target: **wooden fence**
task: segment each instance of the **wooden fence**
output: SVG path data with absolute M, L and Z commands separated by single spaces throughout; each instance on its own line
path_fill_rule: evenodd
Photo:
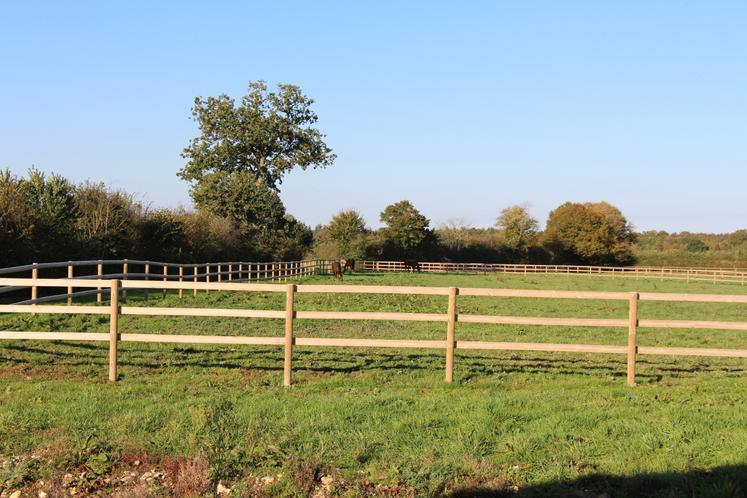
M 625 278 L 644 278 L 684 280 L 688 282 L 693 281 L 703 281 L 715 283 L 734 283 L 744 285 L 747 281 L 747 270 L 743 269 L 696 268 L 676 267 L 641 267 L 637 266 L 621 267 L 599 266 L 563 265 L 505 264 L 433 262 L 419 262 L 419 270 L 423 272 L 436 273 L 500 273 L 523 274 L 554 274 L 600 276 L 607 276 Z M 359 261 L 360 269 L 371 271 L 408 271 L 403 261 Z
M 455 350 L 497 350 L 619 354 L 627 356 L 627 383 L 635 385 L 636 360 L 639 355 L 653 355 L 735 357 L 747 358 L 747 350 L 704 348 L 690 348 L 638 346 L 637 337 L 640 328 L 747 330 L 747 322 L 719 321 L 638 319 L 638 301 L 729 303 L 747 304 L 747 295 L 731 295 L 607 292 L 506 289 L 347 285 L 311 285 L 221 282 L 157 282 L 113 279 L 106 282 L 111 297 L 109 307 L 93 305 L 0 305 L 0 313 L 100 314 L 110 316 L 109 333 L 13 331 L 0 331 L 0 339 L 15 340 L 67 340 L 104 341 L 109 343 L 109 381 L 117 381 L 118 344 L 124 342 L 265 345 L 282 346 L 284 351 L 284 386 L 291 386 L 293 350 L 295 346 L 441 349 L 445 351 L 445 381 L 452 382 Z M 457 310 L 457 298 L 472 296 L 553 299 L 617 300 L 628 302 L 628 318 L 620 319 L 539 317 L 459 314 Z M 281 319 L 285 321 L 284 337 L 264 337 L 122 333 L 119 329 L 120 315 L 193 316 Z M 520 325 L 627 328 L 627 344 L 616 345 L 497 342 L 458 340 L 456 330 L 457 323 L 506 324 Z M 121 306 L 119 295 L 129 289 L 159 289 L 203 291 L 273 292 L 285 294 L 285 310 L 150 307 Z M 444 340 L 421 340 L 294 337 L 295 320 L 376 320 L 442 322 L 446 324 Z M 295 311 L 294 302 L 296 293 L 355 294 L 393 294 L 447 296 L 448 304 L 444 313 L 363 312 L 359 311 Z M 65 279 L 0 278 L 0 286 L 43 287 L 73 286 L 93 288 L 105 282 Z
M 24 276 L 29 274 L 32 279 L 42 278 L 41 271 L 47 272 L 50 278 L 64 275 L 69 279 L 81 280 L 140 279 L 167 282 L 225 282 L 285 282 L 289 278 L 296 279 L 302 277 L 329 273 L 332 260 L 313 260 L 266 262 L 224 262 L 188 264 L 123 259 L 119 260 L 96 260 L 38 263 L 0 269 L 0 275 Z M 542 274 L 556 274 L 642 278 L 673 279 L 690 281 L 727 282 L 744 285 L 747 280 L 747 270 L 733 269 L 626 267 L 466 263 L 420 262 L 419 269 L 424 272 Z M 94 294 L 98 303 L 102 303 L 102 295 L 109 293 L 105 285 L 99 285 L 95 288 L 76 292 L 75 289 L 85 287 L 77 284 L 67 286 L 65 293 L 39 296 L 37 286 L 31 286 L 29 298 L 15 304 L 33 304 L 65 299 L 71 305 L 74 298 Z M 372 271 L 407 271 L 402 261 L 358 261 L 355 270 Z M 22 291 L 22 286 L 7 286 L 0 289 L 0 294 Z M 184 288 L 178 293 L 183 296 Z M 144 290 L 148 298 L 148 289 Z M 123 294 L 126 299 L 126 289 Z
M 44 270 L 49 274 L 59 273 L 64 270 L 68 279 L 76 279 L 76 284 L 66 286 L 66 292 L 39 297 L 37 285 L 30 286 L 30 298 L 15 304 L 31 304 L 66 299 L 68 304 L 72 304 L 74 298 L 94 294 L 98 303 L 102 303 L 102 295 L 110 291 L 105 286 L 97 285 L 95 289 L 75 291 L 76 288 L 91 287 L 79 285 L 79 280 L 138 279 L 162 281 L 223 282 L 283 282 L 290 278 L 297 278 L 323 273 L 329 266 L 329 262 L 322 260 L 308 260 L 280 262 L 227 262 L 188 264 L 122 259 L 124 260 L 96 260 L 38 263 L 0 269 L 0 275 L 30 274 L 32 279 L 41 278 L 40 272 Z M 18 286 L 7 286 L 0 289 L 0 294 L 21 291 L 24 287 Z M 178 294 L 183 297 L 183 288 Z

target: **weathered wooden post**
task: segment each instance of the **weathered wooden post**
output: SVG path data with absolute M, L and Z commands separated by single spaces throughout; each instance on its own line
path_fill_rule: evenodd
M 123 280 L 127 280 L 128 268 L 128 260 L 124 260 L 123 267 Z M 127 289 L 122 288 L 122 301 L 126 300 L 127 296 Z
M 33 302 L 33 305 L 36 305 L 35 301 L 38 297 L 38 288 L 36 284 L 36 280 L 38 277 L 38 264 L 33 262 L 32 273 L 32 279 L 31 298 Z
M 210 264 L 206 264 L 206 283 L 209 283 L 210 281 Z M 206 294 L 209 294 L 209 289 L 206 289 Z
M 112 280 L 110 284 L 110 326 L 109 349 L 109 382 L 116 382 L 118 377 L 117 370 L 117 352 L 119 337 L 118 329 L 119 305 L 119 294 L 120 282 L 117 280 Z
M 198 281 L 198 267 L 196 264 L 193 268 L 193 273 L 194 277 L 193 279 L 196 284 Z M 196 297 L 198 292 L 196 286 L 193 290 L 193 296 Z
M 294 341 L 293 332 L 294 306 L 294 297 L 296 289 L 296 284 L 288 284 L 286 287 L 286 312 L 285 319 L 284 364 L 284 379 L 283 383 L 284 387 L 290 387 L 292 380 L 292 357 Z
M 638 318 L 638 308 L 639 294 L 635 292 L 630 294 L 629 303 L 629 319 L 628 334 L 627 357 L 627 382 L 628 386 L 634 386 L 635 384 L 636 357 L 637 353 L 637 340 Z
M 452 287 L 449 289 L 448 300 L 447 323 L 446 354 L 446 364 L 445 381 L 450 384 L 453 380 L 454 352 L 456 344 L 455 337 L 455 326 L 457 318 L 456 307 L 456 300 L 458 293 L 458 288 Z
M 179 264 L 179 269 L 178 267 L 179 275 L 179 282 L 182 283 L 184 279 L 184 269 L 182 264 Z M 183 288 L 179 287 L 179 299 L 183 298 Z
M 144 266 L 145 280 L 148 281 L 149 279 L 150 269 L 150 265 L 151 264 L 147 263 Z M 144 290 L 144 298 L 147 300 L 149 296 L 149 289 L 146 287 Z
M 166 282 L 168 281 L 168 266 L 164 262 L 162 271 L 163 275 L 163 281 Z M 163 298 L 166 298 L 167 294 L 167 289 L 164 287 L 162 290 L 162 294 Z
M 67 305 L 71 307 L 73 300 L 73 287 L 70 285 L 68 285 L 67 290 Z M 72 279 L 74 275 L 73 264 L 70 260 L 67 267 L 67 278 Z
M 97 265 L 97 280 L 101 280 L 103 273 L 103 264 L 101 260 L 100 259 Z M 97 295 L 97 303 L 101 303 L 102 301 L 102 295 L 101 291 L 102 287 L 98 285 L 97 290 L 98 290 Z

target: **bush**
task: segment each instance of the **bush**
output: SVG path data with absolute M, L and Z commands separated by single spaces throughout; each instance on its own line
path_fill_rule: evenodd
M 195 263 L 234 260 L 281 260 L 300 259 L 311 246 L 313 235 L 310 228 L 286 213 L 275 193 L 275 209 L 249 221 L 204 211 L 148 209 L 131 194 L 91 182 L 75 185 L 59 175 L 47 175 L 31 169 L 27 178 L 19 178 L 8 171 L 0 171 L 0 254 L 0 267 L 40 262 L 91 259 L 145 259 L 174 262 Z
M 243 471 L 246 459 L 243 445 L 244 435 L 241 424 L 235 414 L 235 404 L 227 398 L 223 398 L 208 407 L 205 421 L 200 431 L 200 435 L 202 443 L 202 450 L 207 458 L 210 469 L 209 474 L 214 480 L 238 477 Z
M 687 241 L 686 246 L 688 252 L 695 253 L 700 253 L 707 252 L 709 249 L 708 245 L 702 240 L 696 238 L 692 238 Z
M 544 236 L 546 246 L 556 262 L 575 264 L 605 265 L 628 264 L 634 260 L 632 246 L 636 238 L 629 224 L 620 211 L 609 203 L 565 203 L 550 213 Z

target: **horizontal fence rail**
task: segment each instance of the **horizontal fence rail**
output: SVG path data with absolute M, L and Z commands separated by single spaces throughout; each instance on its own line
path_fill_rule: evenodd
M 241 261 L 209 263 L 174 263 L 140 260 L 120 259 L 122 260 L 95 260 L 37 263 L 0 269 L 0 277 L 17 274 L 30 274 L 32 279 L 39 280 L 41 269 L 47 274 L 62 271 L 72 283 L 52 287 L 65 288 L 66 292 L 39 297 L 38 292 L 39 285 L 29 285 L 25 275 L 15 284 L 0 287 L 0 295 L 24 290 L 30 287 L 30 298 L 16 304 L 33 304 L 52 301 L 66 300 L 69 305 L 73 303 L 74 298 L 96 294 L 96 302 L 101 303 L 104 295 L 108 294 L 110 290 L 101 284 L 89 285 L 80 284 L 84 280 L 139 279 L 160 283 L 149 287 L 144 287 L 146 299 L 149 289 L 157 289 L 164 292 L 168 289 L 177 289 L 181 298 L 185 289 L 171 286 L 168 284 L 189 281 L 195 283 L 228 282 L 232 283 L 245 282 L 286 282 L 289 278 L 294 279 L 315 275 L 325 272 L 330 263 L 325 260 L 310 260 L 267 262 L 245 262 Z M 74 289 L 86 287 L 90 289 L 77 291 Z M 198 289 L 193 289 L 195 296 Z M 123 295 L 126 299 L 126 290 Z
M 391 271 L 417 271 L 429 273 L 499 273 L 522 274 L 558 274 L 573 275 L 606 276 L 625 278 L 647 278 L 683 280 L 690 282 L 702 281 L 716 283 L 734 283 L 744 285 L 747 281 L 747 270 L 743 269 L 667 267 L 652 267 L 634 266 L 622 267 L 600 266 L 564 265 L 508 264 L 474 263 L 431 262 L 418 262 L 416 266 L 406 265 L 404 261 L 367 261 L 359 261 L 360 268 L 364 270 L 384 272 Z
M 78 280 L 142 279 L 163 283 L 144 289 L 147 299 L 150 289 L 164 290 L 176 288 L 182 298 L 185 289 L 166 285 L 171 282 L 285 282 L 289 279 L 330 273 L 333 260 L 316 259 L 312 260 L 268 262 L 248 262 L 242 261 L 207 263 L 174 263 L 143 260 L 120 259 L 116 260 L 94 260 L 36 263 L 0 269 L 0 276 L 16 275 L 38 279 L 41 272 L 59 278 L 61 272 L 69 279 L 76 279 L 76 284 L 66 286 L 66 292 L 42 296 L 38 296 L 38 286 L 12 285 L 0 287 L 0 294 L 15 293 L 30 288 L 29 298 L 17 304 L 32 304 L 62 300 L 72 304 L 74 298 L 95 295 L 98 304 L 110 290 L 101 285 L 84 290 L 74 290 L 85 286 L 77 284 Z M 359 261 L 355 268 L 366 271 L 419 271 L 431 273 L 502 273 L 525 274 L 554 274 L 669 279 L 719 283 L 726 282 L 744 285 L 747 280 L 747 270 L 741 269 L 694 268 L 674 267 L 623 267 L 468 263 L 418 262 L 415 268 L 405 265 L 404 261 Z M 195 296 L 198 289 L 192 289 Z
M 747 304 L 747 295 L 728 295 L 577 291 L 399 286 L 276 284 L 267 283 L 177 282 L 157 282 L 142 280 L 122 280 L 94 281 L 67 279 L 0 278 L 0 286 L 83 287 L 107 286 L 110 298 L 109 306 L 93 305 L 68 306 L 28 304 L 0 305 L 0 313 L 22 313 L 89 314 L 110 315 L 110 333 L 18 331 L 0 331 L 0 340 L 68 340 L 101 341 L 109 343 L 109 380 L 117 381 L 117 349 L 120 342 L 222 344 L 284 346 L 284 386 L 291 384 L 293 346 L 443 349 L 446 355 L 445 381 L 453 380 L 454 354 L 456 349 L 618 354 L 627 356 L 627 383 L 635 385 L 636 360 L 639 355 L 701 356 L 747 358 L 747 350 L 706 348 L 652 347 L 638 346 L 637 336 L 639 328 L 702 329 L 747 330 L 747 322 L 687 320 L 638 319 L 638 302 L 645 301 L 723 303 Z M 624 319 L 482 315 L 457 313 L 457 297 L 464 298 L 477 297 L 509 297 L 547 299 L 613 300 L 628 302 L 628 317 Z M 281 319 L 285 321 L 284 337 L 243 337 L 204 335 L 144 334 L 123 333 L 119 332 L 119 318 L 123 315 L 234 317 L 242 318 Z M 456 340 L 456 323 L 466 323 L 551 326 L 628 328 L 627 344 L 621 345 L 531 343 Z M 183 291 L 197 291 L 272 292 L 285 294 L 285 310 L 121 306 L 120 297 L 129 289 L 152 289 L 162 287 Z M 293 328 L 295 320 L 368 320 L 411 321 L 447 323 L 445 340 L 421 340 L 295 337 Z M 368 294 L 404 294 L 448 297 L 445 313 L 330 311 L 296 311 L 294 304 L 297 293 Z

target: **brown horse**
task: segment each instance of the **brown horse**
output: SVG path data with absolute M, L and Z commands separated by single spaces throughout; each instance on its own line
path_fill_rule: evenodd
M 341 265 L 339 261 L 335 261 L 331 263 L 331 271 L 336 280 L 341 281 L 343 280 L 343 273 Z

